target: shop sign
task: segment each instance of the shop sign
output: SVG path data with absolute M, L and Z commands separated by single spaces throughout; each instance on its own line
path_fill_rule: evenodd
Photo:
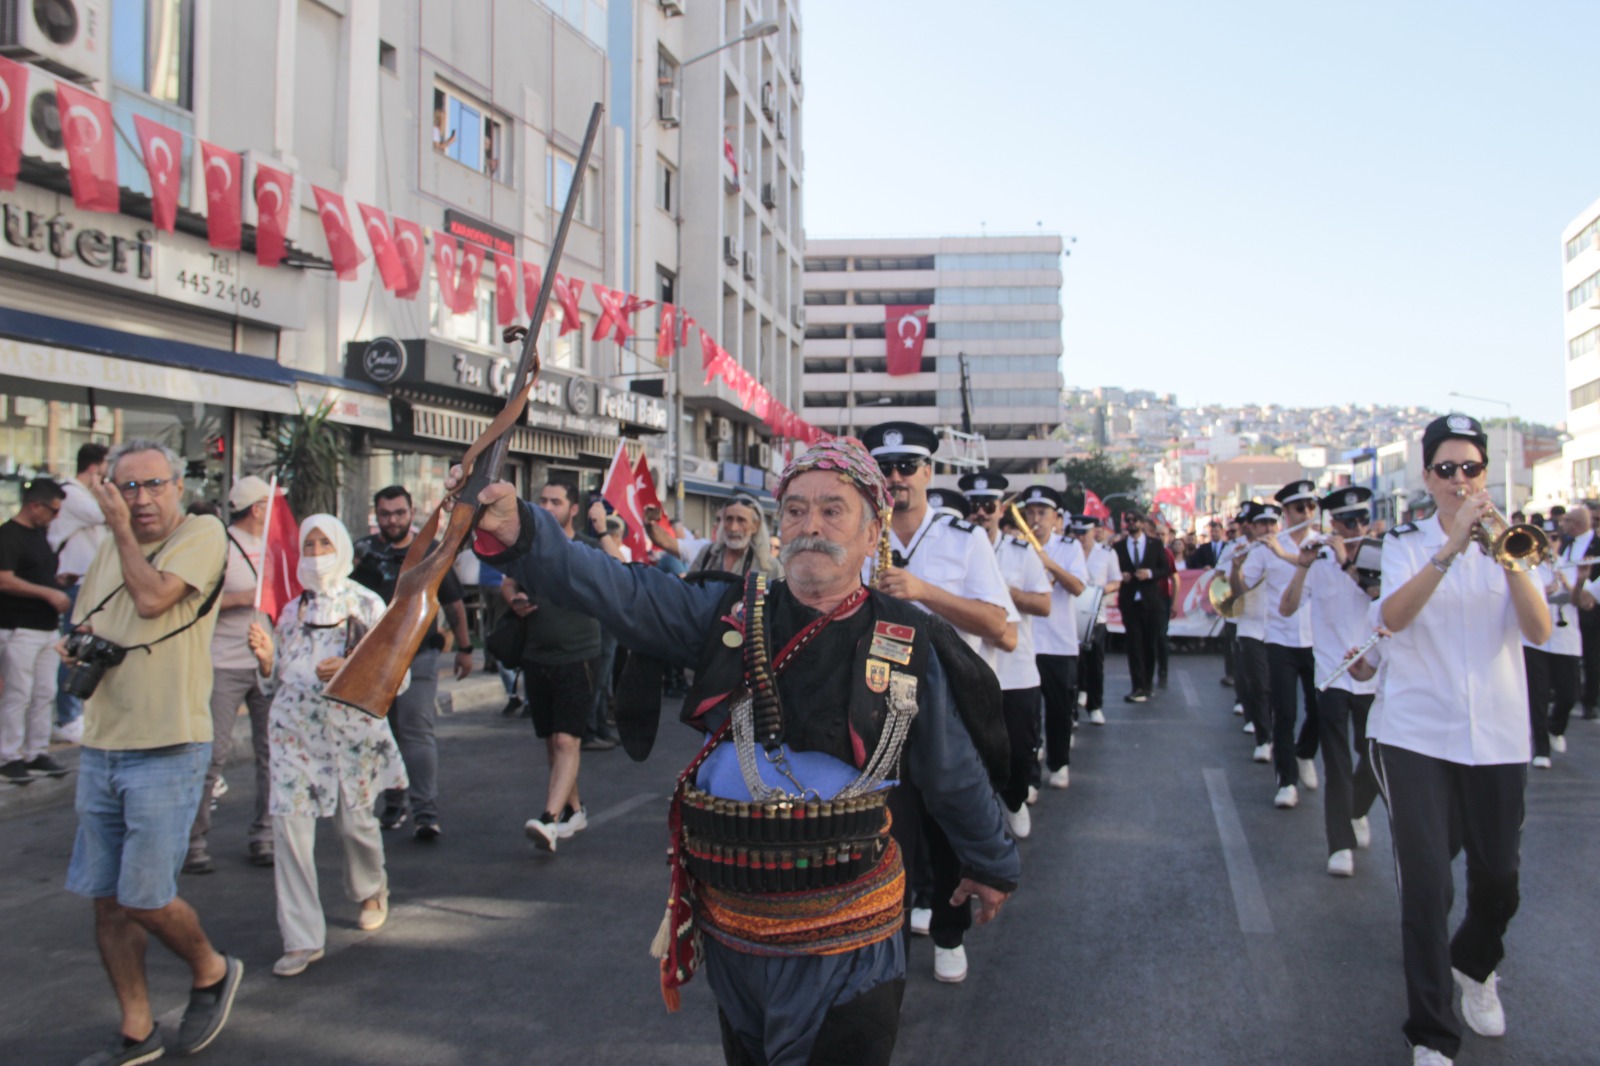
M 508 231 L 454 209 L 447 209 L 444 213 L 444 231 L 452 237 L 468 240 L 505 255 L 516 255 L 516 236 Z
M 130 216 L 79 212 L 68 197 L 21 182 L 13 189 L 0 194 L 0 258 L 224 315 L 286 329 L 306 328 L 305 276 L 299 269 L 258 267 L 251 255 L 212 249 L 200 238 L 180 233 L 160 233 L 147 223 Z

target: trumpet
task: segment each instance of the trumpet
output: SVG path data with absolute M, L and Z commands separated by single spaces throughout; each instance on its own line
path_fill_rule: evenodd
M 1545 532 L 1532 524 L 1511 524 L 1491 503 L 1487 512 L 1473 527 L 1471 535 L 1482 551 L 1508 571 L 1523 573 L 1553 559 L 1549 539 Z M 1455 490 L 1456 497 L 1463 499 L 1470 493 L 1463 487 Z

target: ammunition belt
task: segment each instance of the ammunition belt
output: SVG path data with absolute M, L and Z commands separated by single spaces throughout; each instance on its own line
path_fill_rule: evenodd
M 691 875 L 702 884 L 728 892 L 770 894 L 830 888 L 858 880 L 879 865 L 890 840 L 887 835 L 864 840 L 782 848 L 751 847 L 710 843 L 691 834 L 686 840 L 686 856 Z
M 799 847 L 816 844 L 815 850 L 822 851 L 825 845 L 861 842 L 882 836 L 887 822 L 886 789 L 851 798 L 829 801 L 748 802 L 714 797 L 685 782 L 682 797 L 683 826 L 689 835 L 707 843 L 749 847 L 766 845 Z

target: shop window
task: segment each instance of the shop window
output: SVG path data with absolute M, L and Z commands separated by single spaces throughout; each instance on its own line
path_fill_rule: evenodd
M 112 80 L 119 85 L 185 109 L 192 109 L 192 89 L 194 0 L 111 0 L 110 54 Z
M 577 165 L 574 157 L 553 147 L 547 154 L 546 194 L 546 206 L 558 213 L 564 209 Z M 598 180 L 598 170 L 591 166 L 583 184 L 574 217 L 576 221 L 592 228 L 598 228 L 599 211 Z
M 431 138 L 435 152 L 471 169 L 506 184 L 511 182 L 509 144 L 507 140 L 508 123 L 480 103 L 450 89 L 435 87 L 434 94 Z
M 581 328 L 558 336 L 560 316 L 545 325 L 539 348 L 544 365 L 579 372 L 588 371 L 590 365 L 592 341 L 588 340 L 594 325 L 593 316 L 587 313 L 580 313 Z
M 429 290 L 430 329 L 433 335 L 448 340 L 484 348 L 497 350 L 500 346 L 496 328 L 493 304 L 494 294 L 492 287 L 484 285 L 481 279 L 477 285 L 473 309 L 461 314 L 454 314 L 445 307 L 440 299 L 437 274 L 435 272 Z

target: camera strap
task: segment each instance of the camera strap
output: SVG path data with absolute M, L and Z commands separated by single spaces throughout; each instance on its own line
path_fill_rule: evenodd
M 199 608 L 195 617 L 188 622 L 157 639 L 146 643 L 129 646 L 124 650 L 129 651 L 142 649 L 149 653 L 151 648 L 182 633 L 196 624 L 209 613 L 219 598 L 226 579 L 227 567 L 227 556 L 224 552 L 223 569 L 217 581 Z M 125 582 L 119 584 L 91 610 L 82 619 L 77 625 L 82 625 L 104 608 L 113 597 L 126 588 Z M 159 550 L 146 557 L 146 561 L 152 565 Z

